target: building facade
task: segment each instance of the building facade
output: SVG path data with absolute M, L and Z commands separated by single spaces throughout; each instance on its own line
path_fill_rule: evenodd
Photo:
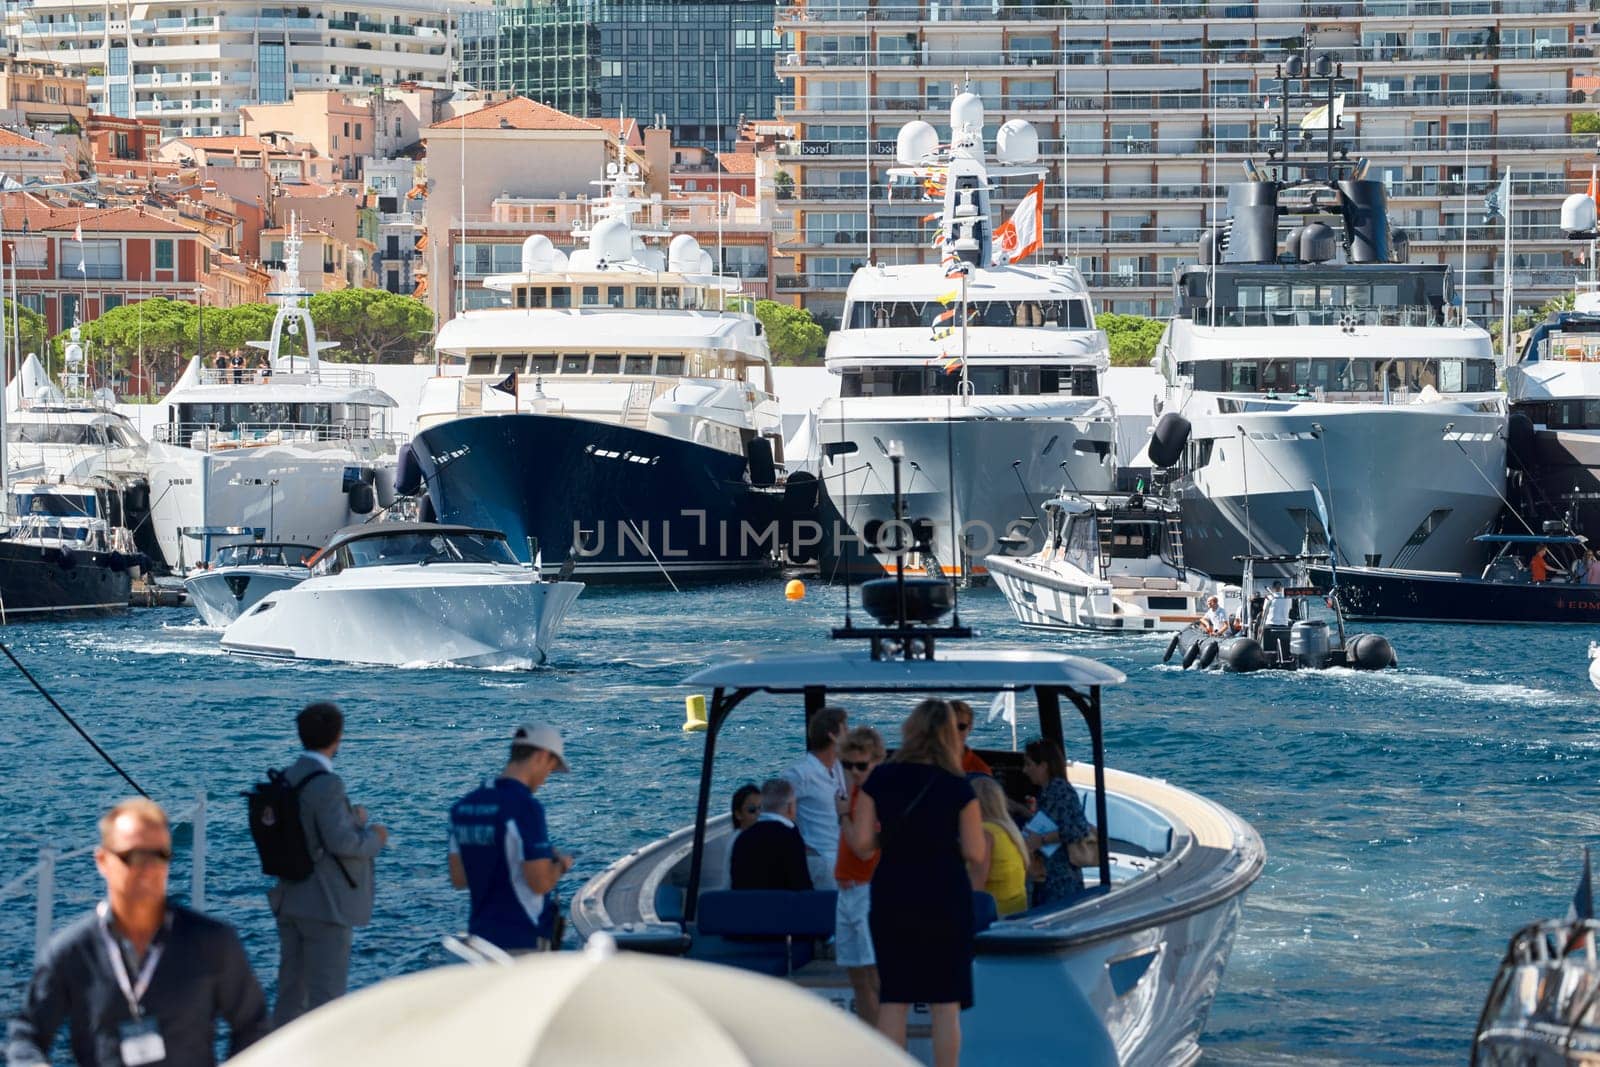
M 34 0 L 5 6 L 5 36 L 20 60 L 50 61 L 87 82 L 88 104 L 99 114 L 160 119 L 164 137 L 238 134 L 240 106 L 284 103 L 299 89 L 366 89 L 407 81 L 447 81 L 452 77 L 454 26 L 450 12 L 471 8 L 483 0 L 357 0 L 283 7 L 252 0 L 213 0 L 185 6 L 84 0 Z
M 1342 64 L 1343 143 L 1388 185 L 1392 221 L 1410 234 L 1412 261 L 1464 262 L 1468 311 L 1481 322 L 1499 316 L 1502 226 L 1484 222 L 1484 198 L 1508 170 L 1513 177 L 1513 275 L 1518 305 L 1537 304 L 1571 286 L 1576 250 L 1556 229 L 1561 199 L 1586 185 L 1597 135 L 1573 132 L 1573 116 L 1598 110 L 1574 81 L 1594 68 L 1589 0 L 1192 0 L 1182 3 L 995 3 L 990 0 L 803 0 L 782 8 L 777 27 L 793 41 L 777 64 L 788 85 L 779 110 L 798 130 L 780 163 L 779 195 L 793 197 L 795 275 L 776 279 L 780 290 L 823 315 L 837 314 L 853 269 L 866 261 L 915 262 L 935 257 L 917 190 L 891 191 L 886 183 L 899 127 L 917 117 L 931 122 L 947 140 L 950 95 L 968 81 L 986 104 L 986 139 L 1010 117 L 1034 123 L 1048 168 L 1044 257 L 1073 256 L 1108 311 L 1163 315 L 1170 311 L 1172 269 L 1196 258 L 1196 241 L 1248 157 L 1264 164 L 1278 110 L 1277 61 L 1306 42 Z M 1008 211 L 1030 183 L 1010 180 L 996 198 Z M 1300 101 L 1291 110 L 1293 122 L 1313 105 Z
M 779 52 L 775 0 L 516 0 L 462 16 L 461 78 L 482 90 L 521 94 L 583 118 L 613 117 L 621 113 L 664 124 L 679 144 L 728 147 L 736 138 L 739 119 L 770 118 L 781 84 L 773 64 Z

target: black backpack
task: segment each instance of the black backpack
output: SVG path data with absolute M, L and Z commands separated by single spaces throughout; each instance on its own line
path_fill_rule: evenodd
M 319 769 L 292 787 L 283 771 L 267 770 L 267 779 L 243 794 L 247 798 L 249 829 L 259 855 L 263 873 L 290 882 L 304 881 L 313 874 L 315 859 L 306 838 L 300 813 L 299 792 L 311 780 L 328 772 Z

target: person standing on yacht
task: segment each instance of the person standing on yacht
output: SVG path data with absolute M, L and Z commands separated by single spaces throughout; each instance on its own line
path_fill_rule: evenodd
M 794 785 L 797 799 L 797 825 L 806 847 L 807 863 L 814 888 L 821 890 L 837 889 L 834 873 L 837 857 L 841 815 L 849 809 L 849 791 L 837 753 L 838 745 L 847 732 L 847 713 L 841 708 L 829 706 L 815 713 L 807 724 L 807 755 L 783 772 L 782 776 Z

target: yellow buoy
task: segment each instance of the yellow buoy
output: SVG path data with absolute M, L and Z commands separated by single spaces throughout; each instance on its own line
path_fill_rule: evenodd
M 704 694 L 693 694 L 686 697 L 686 719 L 682 727 L 683 732 L 703 732 L 709 727 L 706 712 L 706 700 Z
M 785 596 L 788 601 L 798 601 L 804 599 L 806 592 L 806 588 L 804 582 L 798 579 L 791 579 L 786 583 L 785 590 Z

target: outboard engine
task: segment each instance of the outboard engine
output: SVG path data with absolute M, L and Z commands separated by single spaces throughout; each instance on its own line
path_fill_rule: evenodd
M 1322 620 L 1303 620 L 1292 624 L 1290 634 L 1290 652 L 1302 668 L 1321 669 L 1327 666 L 1331 653 L 1331 643 L 1327 623 Z

